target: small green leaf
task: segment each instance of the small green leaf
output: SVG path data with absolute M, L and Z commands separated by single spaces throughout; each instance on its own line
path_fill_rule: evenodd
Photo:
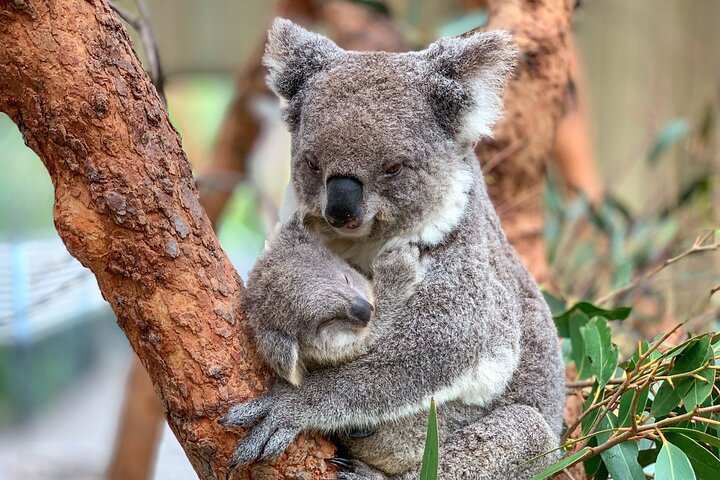
M 606 320 L 600 317 L 595 317 L 584 326 L 580 330 L 585 343 L 586 352 L 591 362 L 592 369 L 602 389 L 612 377 L 617 367 L 619 353 L 617 348 L 612 342 L 612 335 L 611 330 Z
M 697 442 L 704 443 L 717 448 L 720 448 L 720 438 L 697 430 L 687 428 L 669 427 L 665 427 L 661 429 L 663 433 L 680 433 L 697 441 Z
M 643 467 L 647 466 L 656 462 L 657 457 L 660 450 L 659 448 L 654 448 L 652 449 L 640 450 L 638 457 L 638 463 Z
M 629 373 L 633 372 L 639 360 L 639 354 L 636 348 L 632 357 L 628 360 L 620 365 L 622 369 Z M 643 364 L 645 364 L 660 357 L 661 353 L 656 349 L 646 358 Z M 641 343 L 641 349 L 643 355 L 648 352 L 650 348 L 649 344 L 643 339 Z
M 584 448 L 568 456 L 563 458 L 543 471 L 535 475 L 531 480 L 543 480 L 582 460 L 591 451 L 589 447 Z
M 657 418 L 663 417 L 672 411 L 680 404 L 682 397 L 686 394 L 690 387 L 690 385 L 683 385 L 676 383 L 674 388 L 665 380 L 661 385 L 656 394 L 651 409 L 651 414 Z
M 556 297 L 543 289 L 541 292 L 545 300 L 548 305 L 553 316 L 561 314 L 567 310 L 567 305 L 565 301 L 558 297 Z
M 588 323 L 589 319 L 582 311 L 576 311 L 571 314 L 569 322 L 570 340 L 572 349 L 571 354 L 576 366 L 578 380 L 582 380 L 590 377 L 593 373 L 589 359 L 586 352 L 585 343 L 581 333 L 581 327 L 583 327 Z
M 687 456 L 694 470 L 699 477 L 704 480 L 713 480 L 720 476 L 720 460 L 714 455 L 691 438 L 681 433 L 666 433 L 667 440 L 681 449 Z
M 686 411 L 691 411 L 695 406 L 700 405 L 707 399 L 712 391 L 713 385 L 715 378 L 715 371 L 712 369 L 708 369 L 698 373 L 698 375 L 706 380 L 706 382 L 693 378 L 682 379 L 690 383 L 690 387 L 687 393 L 683 397 L 683 404 Z
M 685 136 L 689 131 L 689 125 L 687 121 L 683 119 L 679 119 L 668 123 L 664 126 L 658 135 L 648 154 L 647 159 L 650 164 L 655 164 L 660 157 L 674 144 Z
M 623 393 L 620 400 L 619 414 L 618 415 L 619 419 L 618 421 L 620 426 L 627 427 L 631 426 L 632 422 L 632 417 L 637 415 L 644 411 L 648 398 L 649 386 L 645 386 L 638 394 L 638 400 L 635 412 L 631 412 L 632 400 L 635 394 L 635 390 L 629 390 Z
M 710 345 L 710 337 L 706 335 L 702 337 L 699 337 L 697 341 L 683 351 L 677 358 L 674 366 L 670 373 L 671 374 L 685 373 L 696 369 L 702 366 L 708 359 L 708 352 Z
M 420 476 L 420 480 L 437 480 L 438 476 L 439 454 L 439 443 L 437 423 L 437 416 L 435 402 L 433 398 L 431 401 L 425 445 L 423 456 Z
M 681 449 L 669 442 L 664 442 L 656 462 L 655 480 L 696 480 L 695 474 L 689 459 Z
M 645 480 L 645 476 L 642 468 L 638 462 L 638 447 L 636 442 L 625 441 L 605 451 L 600 454 L 609 473 L 614 479 L 640 480 Z M 600 425 L 601 430 L 616 429 L 619 425 L 618 420 L 612 412 L 608 412 Z M 612 433 L 608 432 L 597 436 L 599 444 L 605 443 L 609 438 Z
M 569 338 L 569 319 L 571 314 L 575 311 L 580 311 L 584 313 L 589 317 L 599 316 L 609 320 L 623 320 L 627 318 L 631 311 L 631 307 L 620 307 L 610 310 L 605 310 L 587 302 L 579 302 L 560 314 L 553 316 L 558 330 L 558 334 L 562 337 Z

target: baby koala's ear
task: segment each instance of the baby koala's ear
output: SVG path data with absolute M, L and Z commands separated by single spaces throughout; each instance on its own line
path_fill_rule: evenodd
M 312 77 L 323 69 L 329 61 L 344 52 L 336 44 L 326 37 L 309 31 L 290 21 L 282 18 L 277 18 L 270 27 L 263 63 L 269 70 L 267 81 L 270 88 L 279 96 L 289 101 L 303 88 Z
M 516 67 L 518 50 L 508 32 L 500 30 L 493 31 L 473 33 L 464 37 L 443 38 L 429 46 L 424 55 L 430 65 L 431 75 L 428 82 L 430 100 L 438 121 L 442 128 L 462 142 L 473 142 L 483 137 L 492 136 L 492 127 L 502 113 L 502 94 L 508 79 Z
M 259 349 L 269 366 L 275 371 L 277 375 L 284 379 L 296 387 L 301 385 L 304 368 L 299 358 L 299 353 L 297 340 L 284 333 L 277 330 L 272 330 L 264 332 L 258 333 L 256 339 Z

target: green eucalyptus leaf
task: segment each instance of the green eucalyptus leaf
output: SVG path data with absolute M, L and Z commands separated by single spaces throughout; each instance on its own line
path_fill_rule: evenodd
M 567 303 L 562 299 L 551 294 L 544 289 L 541 291 L 545 300 L 548 305 L 553 316 L 558 315 L 564 313 L 567 309 Z
M 652 448 L 650 449 L 640 450 L 638 456 L 638 463 L 644 467 L 649 465 L 655 463 L 660 450 L 659 448 Z
M 586 435 L 595 421 L 599 413 L 600 409 L 596 408 L 585 417 L 581 422 L 581 426 L 583 435 Z M 596 382 L 591 392 L 587 399 L 585 401 L 583 407 L 583 412 L 587 411 L 593 403 L 595 393 L 598 387 Z M 597 401 L 599 402 L 604 399 L 604 389 Z
M 554 316 L 555 321 L 560 337 L 569 338 L 569 320 L 572 313 L 576 311 L 580 311 L 584 313 L 589 317 L 599 316 L 609 320 L 623 320 L 627 318 L 631 311 L 631 307 L 620 307 L 610 310 L 600 308 L 588 302 L 579 302 L 563 312 Z
M 533 476 L 531 480 L 543 480 L 573 465 L 582 459 L 590 453 L 590 447 L 586 447 L 572 454 L 561 459 L 541 472 Z
M 587 355 L 590 359 L 593 373 L 594 373 L 600 386 L 603 388 L 612 377 L 617 367 L 619 353 L 617 348 L 612 342 L 612 333 L 606 319 L 599 317 L 595 317 L 589 321 L 586 325 L 580 328 L 581 334 L 585 342 L 585 347 Z
M 664 126 L 658 135 L 647 156 L 647 159 L 650 164 L 655 164 L 660 157 L 671 147 L 688 133 L 690 128 L 688 122 L 682 118 L 668 123 Z
M 696 478 L 693 468 L 688 458 L 681 449 L 669 442 L 664 442 L 657 459 L 655 470 L 655 480 L 695 480 Z
M 577 373 L 577 379 L 582 380 L 590 377 L 593 373 L 589 358 L 586 353 L 585 342 L 581 333 L 581 328 L 585 326 L 589 320 L 586 314 L 580 311 L 576 311 L 571 314 L 569 324 L 569 328 L 571 347 L 571 356 L 575 362 Z
M 632 422 L 632 416 L 636 416 L 644 411 L 647 402 L 649 390 L 649 386 L 646 386 L 638 392 L 638 399 L 635 412 L 631 411 L 632 401 L 635 394 L 635 390 L 628 390 L 621 395 L 619 408 L 618 421 L 620 426 L 627 427 L 631 426 Z
M 622 363 L 620 366 L 622 369 L 629 373 L 633 372 L 636 367 L 639 360 L 640 355 L 636 348 L 632 357 L 628 360 Z M 662 354 L 655 349 L 643 362 L 643 365 L 647 363 L 660 357 Z M 649 344 L 644 340 L 641 343 L 641 348 L 642 354 L 646 354 L 650 348 Z
M 720 438 L 695 429 L 674 427 L 662 427 L 662 432 L 667 434 L 674 433 L 679 433 L 691 438 L 700 443 L 704 443 L 713 447 L 720 448 Z
M 682 397 L 686 394 L 690 387 L 690 385 L 683 385 L 675 384 L 676 388 L 674 388 L 669 382 L 664 381 L 658 390 L 653 401 L 651 409 L 651 414 L 657 418 L 663 417 L 672 411 L 680 404 Z M 685 390 L 677 388 L 677 387 L 681 387 Z
M 690 386 L 687 392 L 683 397 L 683 404 L 686 411 L 690 412 L 695 406 L 700 405 L 710 396 L 715 379 L 715 370 L 711 369 L 707 369 L 698 373 L 698 375 L 706 380 L 705 382 L 698 379 L 692 378 L 683 379 L 682 382 L 688 382 Z
M 680 448 L 687 456 L 697 476 L 704 480 L 716 480 L 720 474 L 720 460 L 708 450 L 691 438 L 681 433 L 672 432 L 666 434 L 666 439 L 674 445 Z
M 609 473 L 613 479 L 645 480 L 645 476 L 642 468 L 638 462 L 638 447 L 637 442 L 631 441 L 626 441 L 615 446 L 601 453 L 600 455 Z M 612 412 L 608 412 L 600 424 L 600 430 L 606 430 L 615 429 L 619 427 L 618 419 Z M 597 438 L 599 444 L 605 443 L 611 436 L 610 432 L 598 434 Z
M 710 337 L 706 335 L 702 337 L 694 337 L 698 340 L 683 351 L 677 358 L 674 366 L 670 373 L 671 375 L 676 374 L 689 372 L 698 368 L 705 364 L 709 357 L 708 355 L 708 351 L 710 347 Z
M 439 444 L 436 407 L 434 399 L 431 401 L 425 445 L 422 462 L 420 480 L 437 480 L 438 476 L 439 454 Z

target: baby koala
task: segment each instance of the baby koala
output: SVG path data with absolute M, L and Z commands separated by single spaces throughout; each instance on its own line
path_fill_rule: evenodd
M 244 302 L 248 323 L 254 335 L 259 352 L 266 362 L 278 375 L 297 387 L 306 369 L 341 362 L 360 353 L 374 310 L 374 298 L 371 284 L 364 276 L 330 251 L 302 225 L 301 215 L 295 214 L 270 241 L 271 247 L 263 253 L 250 273 Z
M 328 249 L 303 223 L 300 212 L 282 226 L 250 273 L 244 302 L 248 323 L 253 333 L 260 354 L 277 375 L 296 386 L 301 385 L 304 371 L 322 366 L 338 364 L 362 354 L 368 346 L 367 338 L 375 311 L 373 287 L 368 279 Z M 408 298 L 414 285 L 420 280 L 417 247 L 410 254 L 407 248 L 383 255 L 376 268 L 382 278 L 382 263 L 407 263 L 407 278 L 397 279 L 397 269 L 393 270 L 393 278 L 386 278 L 384 283 L 392 283 L 392 287 L 385 286 L 378 308 L 391 309 Z

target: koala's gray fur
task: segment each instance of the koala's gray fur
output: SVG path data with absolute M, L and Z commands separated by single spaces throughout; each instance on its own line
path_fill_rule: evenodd
M 367 439 L 348 439 L 351 451 L 377 468 L 358 461 L 340 479 L 417 478 L 424 426 L 431 398 L 436 399 L 441 420 L 441 479 L 523 479 L 538 471 L 548 460 L 525 464 L 524 460 L 555 446 L 561 429 L 564 398 L 563 368 L 551 315 L 534 282 L 507 241 L 488 196 L 471 144 L 480 136 L 487 135 L 499 115 L 502 88 L 514 65 L 516 53 L 507 32 L 490 32 L 436 42 L 425 51 L 398 54 L 344 52 L 327 39 L 280 19 L 271 28 L 266 56 L 270 86 L 287 102 L 285 117 L 292 135 L 292 182 L 304 225 L 333 252 L 367 275 L 385 279 L 374 287 L 379 300 L 384 288 L 392 289 L 392 278 L 407 278 L 393 271 L 397 262 L 383 260 L 390 254 L 405 255 L 411 245 L 418 245 L 422 276 L 401 308 L 378 307 L 361 353 L 340 363 L 310 370 L 297 388 L 279 381 L 267 395 L 233 407 L 224 420 L 227 425 L 258 424 L 234 451 L 233 465 L 279 455 L 302 429 L 333 433 L 357 429 L 379 430 Z M 327 179 L 338 176 L 362 183 L 361 223 L 351 231 L 331 227 L 324 218 Z
M 307 231 L 300 216 L 296 214 L 278 230 L 250 273 L 244 301 L 245 313 L 260 353 L 279 376 L 298 387 L 306 370 L 343 362 L 364 352 L 373 312 L 374 293 L 369 281 L 346 262 L 327 249 L 317 236 Z M 422 274 L 418 249 L 410 247 L 385 254 L 376 263 L 375 283 L 381 287 L 382 295 L 378 302 L 382 311 L 387 312 L 400 307 L 412 293 Z M 388 262 L 392 263 L 392 268 L 382 268 Z M 388 275 L 383 275 L 384 270 L 389 271 Z

